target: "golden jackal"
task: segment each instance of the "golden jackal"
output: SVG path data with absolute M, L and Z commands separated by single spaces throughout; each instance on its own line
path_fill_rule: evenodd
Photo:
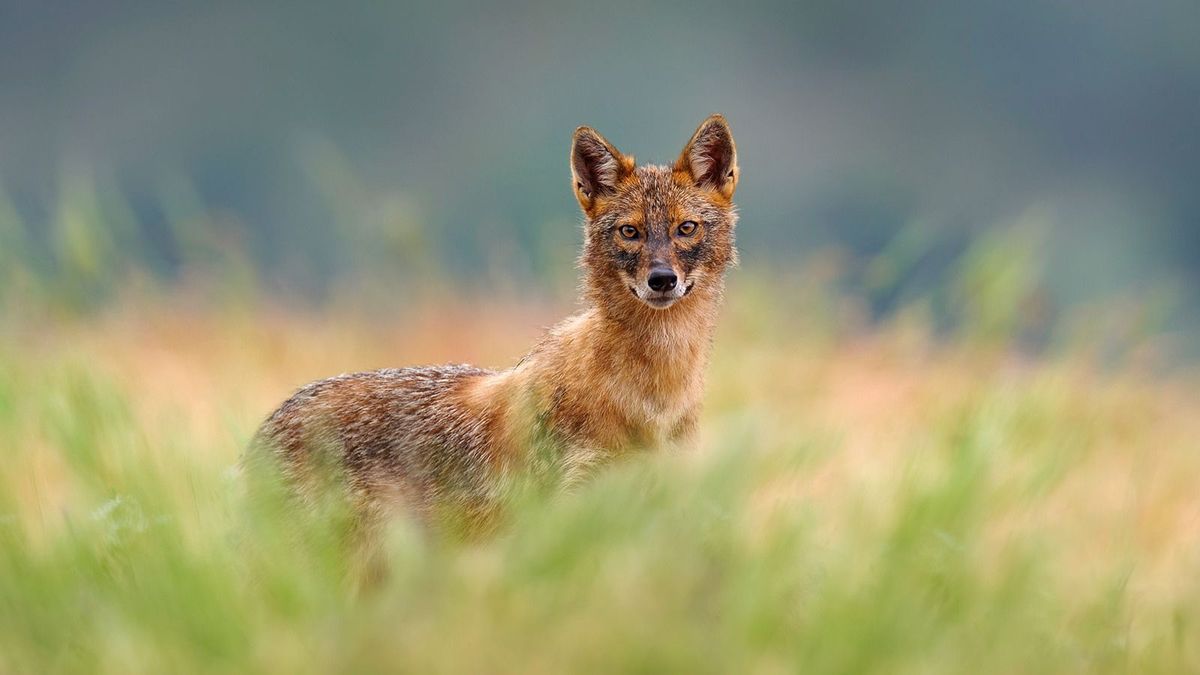
M 638 165 L 591 128 L 581 127 L 574 132 L 570 161 L 574 190 L 586 219 L 582 262 L 586 310 L 555 326 L 515 367 L 497 372 L 461 365 L 391 369 L 333 377 L 303 387 L 265 421 L 252 446 L 252 457 L 276 457 L 286 477 L 303 488 L 318 465 L 329 460 L 344 473 L 356 507 L 373 514 L 399 506 L 433 525 L 447 525 L 447 516 L 474 531 L 491 527 L 508 485 L 536 473 L 568 485 L 610 459 L 642 449 L 678 444 L 695 431 L 709 351 L 727 268 L 736 261 L 734 233 L 737 216 L 732 199 L 739 177 L 735 145 L 725 118 L 714 114 L 700 125 L 673 166 Z

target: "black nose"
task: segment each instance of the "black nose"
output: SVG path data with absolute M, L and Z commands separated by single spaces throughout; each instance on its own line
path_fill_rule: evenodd
M 677 276 L 671 269 L 652 269 L 649 275 L 647 283 L 652 290 L 658 292 L 662 292 L 674 289 L 677 283 Z

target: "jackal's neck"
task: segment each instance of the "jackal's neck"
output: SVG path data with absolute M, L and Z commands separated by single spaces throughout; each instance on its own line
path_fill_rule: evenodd
M 592 330 L 584 336 L 590 346 L 625 356 L 630 367 L 675 368 L 702 369 L 706 364 L 716 323 L 721 297 L 719 290 L 706 289 L 666 310 L 657 310 L 646 307 L 636 300 L 615 308 L 598 304 L 593 310 L 595 317 Z
M 692 294 L 667 310 L 653 310 L 631 296 L 626 303 L 597 304 L 565 325 L 558 337 L 553 360 L 560 364 L 559 369 L 546 374 L 558 380 L 565 371 L 578 380 L 567 386 L 591 392 L 596 400 L 623 408 L 643 407 L 647 412 L 690 409 L 699 402 L 721 299 L 721 287 L 715 284 Z

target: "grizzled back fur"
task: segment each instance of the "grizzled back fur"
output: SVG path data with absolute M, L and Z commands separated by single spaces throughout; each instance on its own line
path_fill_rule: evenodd
M 586 218 L 582 258 L 586 310 L 556 325 L 516 366 L 499 372 L 458 365 L 395 369 L 333 377 L 304 387 L 266 419 L 252 444 L 247 464 L 277 466 L 302 498 L 320 481 L 316 474 L 331 464 L 338 470 L 364 523 L 397 508 L 432 526 L 463 525 L 472 533 L 493 529 L 511 487 L 536 474 L 570 486 L 608 461 L 630 453 L 686 444 L 696 428 L 707 362 L 727 268 L 735 262 L 734 231 L 737 218 L 732 199 L 740 174 L 732 133 L 723 117 L 715 115 L 702 122 L 674 164 L 639 166 L 591 128 L 581 127 L 574 133 L 570 161 L 574 191 Z

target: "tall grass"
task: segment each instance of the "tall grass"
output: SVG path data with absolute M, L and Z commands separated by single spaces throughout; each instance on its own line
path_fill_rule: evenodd
M 505 366 L 558 310 L 535 307 L 452 305 L 411 309 L 395 319 L 268 310 L 245 314 L 142 303 L 83 318 L 58 317 L 3 324 L 0 348 L 0 672 L 614 672 L 1186 672 L 1200 669 L 1200 426 L 1196 383 L 1185 376 L 1149 376 L 1135 368 L 1099 368 L 1069 353 L 1034 363 L 988 341 L 937 343 L 908 319 L 870 333 L 845 332 L 825 298 L 780 314 L 765 291 L 748 283 L 735 292 L 714 355 L 701 448 L 687 455 L 646 457 L 620 463 L 572 495 L 529 497 L 497 538 L 474 542 L 432 540 L 400 521 L 387 534 L 390 573 L 379 586 L 360 588 L 341 540 L 339 513 L 251 508 L 235 461 L 259 418 L 303 380 L 351 369 L 449 360 Z

